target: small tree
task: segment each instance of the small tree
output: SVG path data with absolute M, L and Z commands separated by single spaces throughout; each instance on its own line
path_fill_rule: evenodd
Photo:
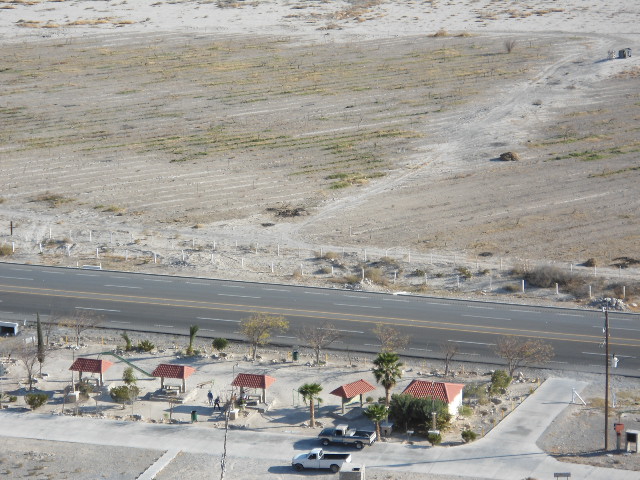
M 321 385 L 317 383 L 309 383 L 303 385 L 299 387 L 298 392 L 302 395 L 305 402 L 309 404 L 310 408 L 310 426 L 315 428 L 315 406 L 314 401 L 318 396 L 322 390 Z
M 382 323 L 377 323 L 373 330 L 373 333 L 380 342 L 382 352 L 396 352 L 405 348 L 409 344 L 410 338 L 408 335 L 404 335 L 397 329 L 389 325 L 386 325 Z
M 376 431 L 378 439 L 381 439 L 380 423 L 387 418 L 389 409 L 385 405 L 379 404 L 372 404 L 367 407 L 363 412 L 366 417 L 374 422 L 376 427 Z
M 476 439 L 477 438 L 477 434 L 473 431 L 469 429 L 462 431 L 461 434 L 462 438 L 465 443 L 470 443 Z
M 40 320 L 39 313 L 37 313 L 37 360 L 39 363 L 39 373 L 42 377 L 42 364 L 44 363 L 46 356 L 46 347 L 44 343 L 42 328 L 41 322 Z
M 128 367 L 124 370 L 122 379 L 124 383 L 128 386 L 135 385 L 137 382 L 137 378 L 132 367 Z
M 33 387 L 33 376 L 35 364 L 38 360 L 38 349 L 36 344 L 32 343 L 22 343 L 17 345 L 16 356 L 25 368 L 28 379 L 28 390 L 31 391 Z
M 199 326 L 197 325 L 193 325 L 191 326 L 190 327 L 189 336 L 190 336 L 189 340 L 189 344 L 187 348 L 186 353 L 188 355 L 193 355 L 194 353 L 193 345 L 195 340 L 196 335 L 199 330 Z
M 84 331 L 97 327 L 101 323 L 102 317 L 89 310 L 76 310 L 76 312 L 70 317 L 60 321 L 60 325 L 67 327 L 73 330 L 77 347 L 79 345 L 80 337 Z
M 341 337 L 341 333 L 331 324 L 326 322 L 319 326 L 303 326 L 298 333 L 298 338 L 309 345 L 313 349 L 316 359 L 316 364 L 320 364 L 320 356 L 321 350 L 328 347 L 332 343 Z
M 374 366 L 373 373 L 377 383 L 381 384 L 385 389 L 385 405 L 389 408 L 390 400 L 390 390 L 395 386 L 397 382 L 402 376 L 402 371 L 403 363 L 399 361 L 399 356 L 393 352 L 380 352 L 373 362 Z
M 137 349 L 139 351 L 147 352 L 151 352 L 155 347 L 155 346 L 151 341 L 147 340 L 142 340 L 138 342 Z
M 229 341 L 225 338 L 215 338 L 212 342 L 212 347 L 219 352 L 221 352 L 228 347 L 229 343 Z
M 25 395 L 25 401 L 33 411 L 45 404 L 49 398 L 47 394 L 43 393 L 29 393 Z
M 515 370 L 524 365 L 532 363 L 542 364 L 546 363 L 554 356 L 553 347 L 539 339 L 521 339 L 515 336 L 510 335 L 501 337 L 497 341 L 494 350 L 495 354 L 507 361 L 509 377 L 513 377 Z
M 133 402 L 139 393 L 139 388 L 134 385 L 123 385 L 112 388 L 110 391 L 110 395 L 112 399 L 117 403 L 121 403 L 124 409 L 127 402 Z
M 445 368 L 444 376 L 446 377 L 448 375 L 451 363 L 454 357 L 459 351 L 459 345 L 455 343 L 448 342 L 441 344 L 441 350 L 444 356 Z
M 490 391 L 492 393 L 498 393 L 502 390 L 507 388 L 511 384 L 512 378 L 503 370 L 497 370 L 492 373 Z
M 260 313 L 256 313 L 240 321 L 240 332 L 250 341 L 252 360 L 256 359 L 258 345 L 265 345 L 275 331 L 286 331 L 290 324 L 280 315 L 272 315 Z

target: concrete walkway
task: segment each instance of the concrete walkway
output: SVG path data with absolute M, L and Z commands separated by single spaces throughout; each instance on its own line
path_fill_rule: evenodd
M 545 454 L 536 446 L 536 441 L 551 422 L 570 403 L 572 388 L 581 391 L 587 384 L 567 379 L 549 379 L 518 408 L 482 439 L 471 444 L 453 448 L 413 446 L 380 442 L 371 447 L 353 453 L 353 462 L 365 464 L 367 468 L 465 476 L 472 478 L 483 478 L 511 480 L 530 477 L 538 479 L 553 479 L 556 472 L 572 472 L 572 479 L 605 480 L 638 480 L 638 472 L 609 469 L 559 462 Z M 182 452 L 206 453 L 217 455 L 222 451 L 223 431 L 194 425 L 165 425 L 91 419 L 65 416 L 9 413 L 5 411 L 0 414 L 0 430 L 3 436 L 157 449 L 168 452 L 143 475 L 151 479 L 176 453 L 177 445 Z M 268 433 L 234 429 L 229 432 L 229 455 L 238 458 L 265 459 L 265 465 L 289 465 L 293 454 L 319 446 L 313 436 Z

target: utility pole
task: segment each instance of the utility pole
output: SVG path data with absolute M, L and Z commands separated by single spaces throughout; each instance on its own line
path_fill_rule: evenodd
M 604 328 L 605 338 L 605 365 L 606 369 L 605 384 L 605 409 L 604 414 L 605 416 L 604 437 L 605 442 L 604 449 L 606 453 L 608 450 L 608 427 L 609 405 L 609 360 L 610 362 L 609 353 L 609 328 L 608 309 L 608 306 L 602 308 L 605 314 L 605 324 Z

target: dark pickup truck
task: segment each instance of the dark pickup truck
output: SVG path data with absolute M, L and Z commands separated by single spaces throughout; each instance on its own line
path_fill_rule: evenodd
M 375 431 L 369 431 L 349 429 L 347 425 L 338 425 L 334 428 L 326 428 L 322 430 L 318 436 L 323 445 L 326 446 L 331 443 L 340 444 L 353 444 L 356 448 L 361 449 L 366 445 L 371 445 L 377 440 L 377 435 Z

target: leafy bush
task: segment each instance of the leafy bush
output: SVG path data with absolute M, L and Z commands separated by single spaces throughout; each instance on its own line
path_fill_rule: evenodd
M 468 399 L 475 398 L 480 405 L 484 405 L 488 402 L 487 389 L 485 384 L 477 383 L 470 383 L 465 386 L 464 391 L 464 396 Z
M 137 348 L 139 351 L 150 352 L 156 348 L 154 344 L 148 340 L 143 340 L 138 342 Z
M 451 419 L 447 404 L 441 400 L 429 398 L 417 398 L 404 394 L 397 394 L 392 396 L 389 408 L 389 416 L 394 419 L 396 424 L 407 429 L 425 432 L 432 426 L 432 412 L 436 411 L 436 428 L 439 430 L 447 430 Z
M 473 409 L 467 405 L 461 405 L 458 409 L 458 414 L 465 417 L 471 416 L 473 413 Z
M 127 386 L 126 384 L 121 386 L 115 387 L 110 390 L 110 395 L 113 401 L 120 403 L 124 405 L 126 402 L 135 400 L 135 399 L 139 393 L 139 388 L 134 385 Z
M 137 380 L 132 367 L 128 367 L 124 370 L 123 375 L 123 377 L 122 377 L 125 384 L 129 386 L 132 385 L 136 384 Z
M 477 434 L 473 431 L 468 429 L 461 432 L 461 435 L 464 442 L 469 443 L 473 441 L 477 438 Z
M 49 398 L 47 394 L 43 393 L 29 393 L 25 395 L 25 402 L 30 406 L 32 410 L 34 410 L 40 407 L 46 403 Z
M 432 444 L 432 446 L 438 445 L 442 442 L 442 437 L 440 433 L 429 433 L 427 437 L 428 441 Z
M 517 292 L 521 290 L 521 285 L 509 284 L 503 287 L 503 290 L 506 292 L 513 293 Z
M 511 384 L 512 378 L 508 375 L 506 371 L 502 370 L 497 370 L 492 374 L 491 381 L 491 385 L 490 389 L 491 393 L 497 393 L 506 388 Z
M 85 380 L 82 381 L 76 384 L 76 388 L 80 393 L 86 397 L 89 393 L 93 393 L 96 389 L 95 385 Z
M 220 352 L 227 348 L 229 344 L 228 340 L 224 338 L 215 338 L 212 342 L 212 347 L 216 350 Z

